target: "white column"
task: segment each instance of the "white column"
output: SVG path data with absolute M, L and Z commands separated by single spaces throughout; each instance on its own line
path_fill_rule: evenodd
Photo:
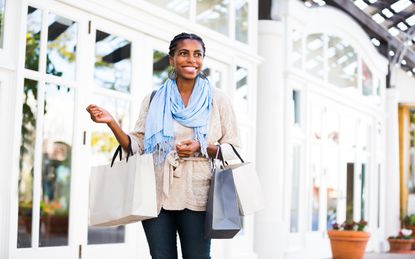
M 270 20 L 259 21 L 259 32 L 258 45 L 259 55 L 263 57 L 264 61 L 260 64 L 258 74 L 257 111 L 257 144 L 256 148 L 257 152 L 256 160 L 257 170 L 261 180 L 266 201 L 266 209 L 256 215 L 255 224 L 255 250 L 258 254 L 260 259 L 279 258 L 283 258 L 284 249 L 286 241 L 286 223 L 283 218 L 284 212 L 283 200 L 284 150 L 284 80 L 284 26 L 282 22 Z
M 386 147 L 385 174 L 384 199 L 385 203 L 385 212 L 384 217 L 385 221 L 385 236 L 396 235 L 400 228 L 400 181 L 399 158 L 399 136 L 398 111 L 399 91 L 395 88 L 386 89 L 386 105 L 385 109 L 386 115 L 386 126 L 385 143 Z

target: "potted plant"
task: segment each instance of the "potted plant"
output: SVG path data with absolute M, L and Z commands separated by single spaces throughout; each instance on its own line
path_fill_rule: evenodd
M 407 229 L 412 230 L 412 238 L 415 238 L 415 214 L 411 214 L 404 217 L 403 224 L 404 228 Z
M 411 235 L 413 231 L 408 229 L 402 229 L 397 236 L 390 236 L 388 239 L 390 250 L 389 252 L 394 253 L 407 253 L 411 251 L 412 244 L 414 240 Z
M 370 233 L 364 231 L 367 224 L 367 222 L 363 220 L 359 222 L 345 222 L 339 226 L 338 222 L 333 224 L 333 229 L 328 231 L 332 251 L 333 259 L 363 259 L 366 246 L 367 242 L 370 237 Z

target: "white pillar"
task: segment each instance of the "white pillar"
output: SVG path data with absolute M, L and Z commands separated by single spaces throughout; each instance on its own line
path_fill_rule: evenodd
M 264 61 L 259 65 L 258 80 L 257 105 L 257 151 L 256 162 L 258 174 L 261 179 L 266 202 L 266 208 L 256 215 L 255 224 L 255 249 L 258 254 L 260 259 L 279 258 L 283 258 L 285 244 L 286 242 L 286 223 L 283 218 L 284 213 L 283 202 L 284 148 L 284 75 L 284 26 L 282 22 L 270 20 L 261 20 L 259 23 L 259 34 L 258 45 L 259 55 L 263 57 Z
M 396 235 L 400 228 L 400 181 L 399 158 L 399 136 L 398 111 L 399 91 L 395 88 L 386 89 L 386 105 L 385 109 L 386 115 L 386 130 L 385 135 L 386 139 L 385 143 L 386 147 L 385 174 L 385 180 L 384 193 L 386 193 L 385 198 L 385 236 Z

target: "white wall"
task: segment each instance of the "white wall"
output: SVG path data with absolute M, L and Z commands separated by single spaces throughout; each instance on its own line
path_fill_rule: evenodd
M 395 88 L 399 90 L 399 102 L 402 103 L 415 104 L 415 77 L 402 70 L 403 69 L 396 69 L 396 78 L 395 82 L 391 82 L 397 87 Z

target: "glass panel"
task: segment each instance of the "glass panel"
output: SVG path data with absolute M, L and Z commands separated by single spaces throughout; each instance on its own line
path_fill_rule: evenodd
M 322 34 L 309 34 L 306 39 L 306 62 L 305 67 L 307 72 L 322 79 L 324 78 L 325 71 L 324 70 L 324 49 L 325 39 L 324 41 L 325 36 Z
M 202 71 L 208 76 L 208 78 L 212 86 L 219 88 L 222 88 L 222 72 L 219 70 L 214 69 L 210 68 L 206 68 Z
M 357 54 L 351 45 L 347 42 L 337 37 L 330 37 L 328 43 L 328 48 L 327 53 L 329 73 L 328 74 L 328 78 L 329 82 L 339 87 L 357 87 L 357 71 L 358 67 Z
M 48 83 L 45 87 L 45 98 L 43 134 L 42 182 L 40 208 L 41 213 L 39 245 L 42 247 L 47 246 L 57 246 L 68 245 L 68 233 L 69 213 L 72 146 L 74 99 L 75 94 L 73 89 Z
M 320 223 L 319 215 L 320 207 L 320 190 L 321 182 L 320 184 L 321 162 L 321 152 L 320 145 L 314 143 L 311 148 L 311 178 L 312 182 L 311 205 L 311 231 L 318 231 Z
M 169 64 L 169 57 L 167 53 L 156 50 L 154 50 L 153 53 L 153 89 L 158 89 L 164 82 L 168 77 L 171 68 Z
M 48 24 L 48 35 L 47 56 L 46 73 L 69 79 L 75 79 L 77 37 L 78 25 L 73 21 L 56 15 L 52 13 L 49 13 Z
M 171 11 L 183 17 L 188 18 L 189 18 L 190 10 L 190 0 L 150 0 L 145 0 L 153 4 L 163 8 Z
M 362 93 L 364 96 L 368 96 L 373 94 L 373 78 L 371 70 L 369 68 L 366 63 L 362 60 Z
M 248 43 L 248 37 L 249 19 L 248 15 L 249 10 L 248 1 L 244 0 L 235 0 L 235 5 L 236 11 L 235 16 L 236 20 L 235 25 L 236 26 L 235 31 L 235 36 L 236 40 L 246 43 Z
M 380 210 L 381 202 L 380 204 L 381 196 L 381 166 L 379 163 L 377 166 L 377 221 L 377 228 L 380 228 Z
M 29 6 L 28 9 L 27 23 L 26 42 L 25 68 L 38 71 L 39 67 L 40 44 L 40 40 L 42 20 L 42 11 L 33 7 Z
M 409 157 L 410 155 L 409 162 L 409 171 L 408 182 L 409 194 L 415 194 L 415 110 L 411 110 L 410 112 L 410 116 L 409 137 L 410 141 L 409 148 Z
M 326 127 L 327 137 L 329 143 L 338 145 L 339 143 L 339 115 L 337 112 L 329 111 L 328 110 L 327 115 Z
M 130 92 L 131 74 L 131 42 L 123 38 L 116 36 L 97 30 L 96 33 L 96 38 L 95 53 L 96 57 L 94 75 L 95 83 L 101 87 L 126 93 Z
M 322 111 L 321 107 L 316 106 L 312 106 L 311 111 L 312 112 L 311 117 L 311 132 L 312 136 L 311 136 L 313 140 L 321 140 L 321 136 L 322 136 L 321 132 L 322 126 L 321 127 L 322 119 Z
M 293 67 L 297 69 L 302 69 L 302 55 L 303 57 L 302 42 L 303 36 L 300 31 L 294 30 L 293 30 L 291 34 L 292 39 L 292 43 L 291 62 Z
M 293 149 L 293 166 L 292 170 L 291 197 L 290 223 L 290 232 L 297 232 L 299 231 L 298 226 L 299 228 L 299 192 L 300 176 L 301 154 L 301 146 L 298 144 L 294 144 Z
M 361 169 L 361 202 L 360 215 L 360 219 L 367 219 L 367 215 L 365 214 L 366 198 L 366 187 L 365 189 L 366 181 L 366 164 L 363 163 Z
M 347 178 L 346 197 L 346 221 L 352 221 L 354 220 L 353 216 L 354 210 L 354 163 L 347 163 Z
M 229 31 L 228 26 L 229 14 L 228 10 L 229 0 L 219 0 L 211 1 L 197 0 L 196 8 L 196 21 L 200 24 L 226 35 L 228 35 Z
M 118 145 L 117 141 L 108 127 L 104 124 L 93 124 L 94 129 L 91 134 L 91 165 L 94 166 L 108 164 L 111 160 L 113 152 Z M 128 101 L 117 99 L 116 98 L 99 95 L 94 95 L 92 102 L 108 110 L 114 117 L 125 132 L 128 132 L 130 123 L 129 116 L 130 105 Z M 91 227 L 88 228 L 88 244 L 124 243 L 125 239 L 125 227 L 123 226 L 113 228 Z
M 339 169 L 338 171 L 339 165 L 338 148 L 334 147 L 327 148 L 327 154 L 325 159 L 327 162 L 327 213 L 326 217 L 327 221 L 327 230 L 332 229 L 332 224 L 336 222 L 337 218 L 338 193 L 338 186 L 339 180 L 338 175 Z
M 238 66 L 237 66 L 235 75 L 236 79 L 235 104 L 237 110 L 246 111 L 248 110 L 248 70 L 245 68 Z
M 356 120 L 350 117 L 343 117 L 342 119 L 341 136 L 342 136 L 341 140 L 345 147 L 350 148 L 355 148 L 356 146 L 356 131 L 357 129 Z
M 5 6 L 5 0 L 0 0 L 0 48 L 3 48 L 4 26 L 4 22 Z
M 23 106 L 22 111 L 23 113 L 22 118 L 21 135 L 19 168 L 20 168 L 18 187 L 19 193 L 18 229 L 17 246 L 19 248 L 31 247 L 32 219 L 33 186 L 34 161 L 35 143 L 36 132 L 37 110 L 37 90 L 38 84 L 36 81 L 25 79 L 24 82 Z
M 378 79 L 376 81 L 376 87 L 375 92 L 376 90 L 376 95 L 379 96 L 381 95 L 381 81 L 382 80 Z
M 293 107 L 294 123 L 295 125 L 299 125 L 300 123 L 300 99 L 300 91 L 296 90 L 293 90 Z

